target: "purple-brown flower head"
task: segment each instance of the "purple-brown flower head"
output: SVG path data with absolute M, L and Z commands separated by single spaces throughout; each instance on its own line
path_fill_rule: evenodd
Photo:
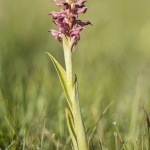
M 73 52 L 76 45 L 80 38 L 80 33 L 83 29 L 84 26 L 91 24 L 89 21 L 84 21 L 78 20 L 78 16 L 79 14 L 83 14 L 87 11 L 87 7 L 85 7 L 84 2 L 85 4 L 86 0 L 66 0 L 66 2 L 64 2 L 57 0 L 53 0 L 56 5 L 64 8 L 58 12 L 52 12 L 49 14 L 53 17 L 53 21 L 58 27 L 58 31 L 54 30 L 50 30 L 50 32 L 55 38 L 55 39 L 61 43 L 62 43 L 62 36 L 63 34 L 66 36 L 70 43 L 72 47 L 72 50 Z

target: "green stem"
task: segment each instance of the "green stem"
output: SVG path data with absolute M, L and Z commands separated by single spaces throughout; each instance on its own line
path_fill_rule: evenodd
M 69 95 L 71 100 L 72 106 L 72 112 L 74 124 L 75 130 L 75 132 L 77 139 L 78 150 L 88 150 L 88 146 L 86 137 L 84 125 L 80 109 L 79 99 L 78 94 L 77 86 L 77 82 L 75 79 L 75 84 L 73 85 L 72 68 L 72 58 L 71 45 L 68 37 L 64 36 L 63 37 L 63 44 L 64 54 L 66 69 L 67 83 L 68 87 L 67 87 Z
M 68 86 L 71 91 L 70 91 L 72 94 L 73 85 L 72 70 L 72 58 L 71 45 L 70 45 L 68 40 L 70 40 L 65 36 L 63 36 L 63 43 L 64 55 L 66 70 L 67 79 L 68 83 Z

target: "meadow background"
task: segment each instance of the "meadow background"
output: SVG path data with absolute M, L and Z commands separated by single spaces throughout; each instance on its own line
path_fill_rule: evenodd
M 74 72 L 78 77 L 80 100 L 85 123 L 89 136 L 97 121 L 107 106 L 112 102 L 113 103 L 99 122 L 91 143 L 91 149 L 115 150 L 116 148 L 114 132 L 119 131 L 128 149 L 148 149 L 149 141 L 146 121 L 144 112 L 139 105 L 141 102 L 150 115 L 150 7 L 150 1 L 146 0 L 89 0 L 86 4 L 88 10 L 86 14 L 80 18 L 90 20 L 93 26 L 88 26 L 81 34 L 81 38 L 73 55 L 73 62 Z M 0 0 L 0 147 L 2 150 L 6 148 L 11 149 L 38 149 L 39 146 L 43 149 L 58 149 L 71 150 L 71 142 L 66 125 L 65 114 L 64 110 L 67 105 L 55 70 L 49 58 L 45 53 L 47 51 L 52 53 L 64 67 L 63 52 L 62 48 L 48 32 L 52 28 L 56 29 L 55 25 L 51 22 L 52 18 L 48 14 L 52 11 L 57 11 L 58 9 L 51 0 L 47 0 L 43 1 L 39 0 L 12 0 Z M 121 149 L 122 144 L 118 136 L 117 140 L 118 149 Z M 115 127 L 112 122 L 117 122 Z

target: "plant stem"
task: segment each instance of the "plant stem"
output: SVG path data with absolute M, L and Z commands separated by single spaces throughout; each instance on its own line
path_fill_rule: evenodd
M 73 88 L 73 84 L 72 71 L 72 58 L 71 45 L 70 45 L 68 40 L 70 39 L 65 36 L 63 36 L 63 42 L 64 56 L 66 69 L 66 73 L 67 77 L 68 85 L 69 90 L 72 90 L 70 92 L 72 93 Z
M 81 113 L 79 101 L 77 85 L 77 78 L 75 78 L 75 82 L 73 85 L 72 68 L 72 58 L 71 45 L 69 40 L 70 39 L 65 36 L 63 36 L 63 43 L 64 53 L 66 69 L 67 83 L 68 87 L 67 87 L 69 95 L 71 100 L 72 106 L 72 114 L 74 123 L 75 131 L 75 132 L 77 139 L 78 150 L 88 150 L 88 146 L 86 137 L 84 125 Z

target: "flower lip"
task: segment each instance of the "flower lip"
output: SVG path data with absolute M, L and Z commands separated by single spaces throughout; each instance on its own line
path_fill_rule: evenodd
M 53 19 L 56 19 L 62 17 L 64 18 L 68 16 L 67 15 L 66 11 L 62 11 L 60 12 L 52 12 L 48 15 L 52 15 Z
M 70 33 L 71 38 L 72 37 L 77 35 L 78 36 L 83 29 L 83 27 L 78 27 L 76 28 L 71 30 Z
M 85 21 L 77 20 L 77 24 L 83 27 L 84 26 L 88 25 L 92 25 L 90 21 Z
M 75 3 L 80 6 L 81 6 L 88 0 L 80 0 Z
M 61 43 L 62 43 L 62 33 L 58 31 L 52 29 L 49 31 L 55 38 L 55 39 Z
M 57 0 L 53 0 L 53 2 L 57 5 L 55 6 L 60 6 L 58 7 L 63 6 L 68 5 L 66 4 L 68 3 L 64 2 Z
M 87 9 L 87 7 L 82 7 L 84 8 L 77 8 L 77 14 L 82 14 L 86 13 Z

